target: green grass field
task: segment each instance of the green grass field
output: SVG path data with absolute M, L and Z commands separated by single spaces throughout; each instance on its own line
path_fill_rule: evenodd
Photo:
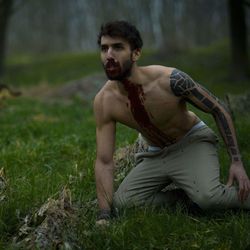
M 0 249 L 18 249 L 12 242 L 13 238 L 17 233 L 26 215 L 34 212 L 50 197 L 56 197 L 61 189 L 66 185 L 71 190 L 73 203 L 80 208 L 73 225 L 68 225 L 63 228 L 65 240 L 76 242 L 77 249 L 172 249 L 218 249 L 222 250 L 235 249 L 250 249 L 250 213 L 241 211 L 227 211 L 211 213 L 204 215 L 192 215 L 180 210 L 172 211 L 166 209 L 156 210 L 148 208 L 132 209 L 125 212 L 105 229 L 96 227 L 95 222 L 97 207 L 88 203 L 96 198 L 93 168 L 95 156 L 95 125 L 91 103 L 84 102 L 75 98 L 69 105 L 62 102 L 44 102 L 40 100 L 29 98 L 19 97 L 15 99 L 2 101 L 0 112 L 0 168 L 4 168 L 7 185 L 3 193 L 5 197 L 0 203 Z M 70 54 L 39 57 L 18 57 L 8 60 L 7 71 L 4 81 L 14 87 L 28 87 L 44 82 L 52 86 L 61 84 L 73 79 L 77 79 L 102 70 L 97 54 Z M 250 82 L 233 83 L 229 81 L 228 70 L 228 47 L 224 42 L 210 47 L 195 50 L 171 59 L 161 59 L 160 63 L 176 67 L 192 75 L 194 79 L 206 86 L 216 94 L 223 98 L 226 93 L 239 94 L 250 90 Z M 245 115 L 236 115 L 236 123 L 239 143 L 246 169 L 250 175 L 250 133 L 250 114 L 248 110 Z M 119 124 L 117 134 L 117 148 L 127 145 L 133 142 L 137 136 L 135 132 Z M 220 141 L 221 180 L 226 182 L 229 164 L 228 156 Z M 143 56 L 141 64 L 154 63 L 159 63 L 151 51 Z M 214 129 L 216 128 L 212 118 L 208 115 L 197 111 L 200 117 Z

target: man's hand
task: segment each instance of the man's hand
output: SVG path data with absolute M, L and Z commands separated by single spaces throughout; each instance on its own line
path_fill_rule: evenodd
M 109 225 L 109 221 L 111 218 L 111 210 L 107 209 L 101 209 L 98 214 L 96 224 L 98 226 L 105 226 Z
M 231 186 L 235 180 L 238 182 L 239 190 L 238 194 L 239 200 L 243 203 L 247 198 L 250 192 L 250 181 L 246 173 L 242 163 L 241 161 L 237 162 L 233 162 L 231 165 L 229 173 L 229 178 L 227 184 L 227 186 Z
M 108 226 L 109 224 L 109 220 L 103 219 L 99 220 L 96 221 L 96 226 Z

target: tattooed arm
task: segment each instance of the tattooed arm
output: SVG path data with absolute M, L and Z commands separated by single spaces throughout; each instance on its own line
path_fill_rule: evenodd
M 176 69 L 174 69 L 170 77 L 170 82 L 171 88 L 174 94 L 179 97 L 183 98 L 205 112 L 212 114 L 214 118 L 225 143 L 229 154 L 231 158 L 231 164 L 228 185 L 232 185 L 234 179 L 238 180 L 239 186 L 239 197 L 242 202 L 246 199 L 250 191 L 250 182 L 242 164 L 234 127 L 230 114 L 225 106 L 213 95 L 207 90 L 203 87 L 196 83 L 186 74 Z

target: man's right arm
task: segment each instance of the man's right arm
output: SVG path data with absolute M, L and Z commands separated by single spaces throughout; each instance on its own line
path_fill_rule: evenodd
M 103 94 L 98 94 L 95 99 L 94 104 L 94 108 L 96 123 L 96 151 L 95 174 L 97 195 L 98 203 L 100 211 L 98 220 L 105 219 L 110 216 L 113 194 L 113 178 L 114 167 L 113 156 L 115 145 L 115 130 L 116 126 L 115 121 L 112 120 L 110 113 L 110 109 L 112 106 L 108 105 L 107 100 Z

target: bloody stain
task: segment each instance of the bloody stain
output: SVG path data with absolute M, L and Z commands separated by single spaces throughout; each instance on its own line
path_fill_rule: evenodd
M 173 139 L 170 138 L 152 123 L 149 117 L 149 115 L 145 108 L 144 104 L 145 96 L 141 85 L 131 83 L 129 80 L 125 79 L 122 82 L 124 86 L 124 87 L 128 94 L 128 98 L 130 102 L 130 108 L 133 116 L 135 120 L 138 124 L 146 133 L 149 137 L 152 142 L 156 145 L 162 147 L 166 146 L 166 144 L 174 143 Z

